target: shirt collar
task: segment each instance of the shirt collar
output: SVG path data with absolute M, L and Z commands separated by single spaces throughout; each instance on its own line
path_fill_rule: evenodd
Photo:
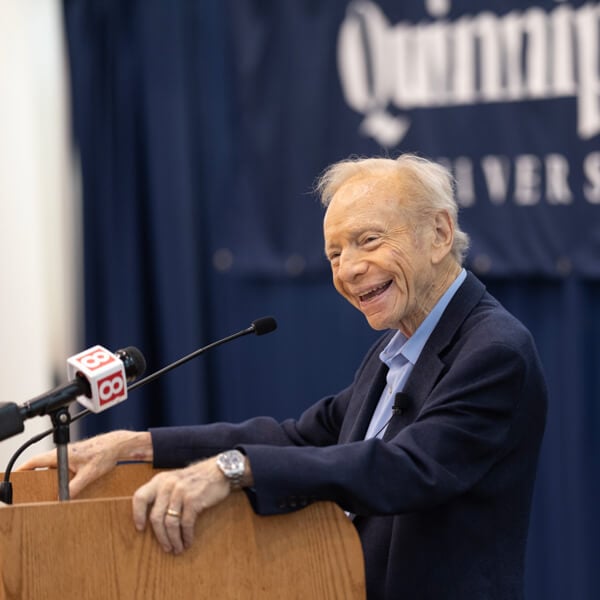
M 392 362 L 398 355 L 402 355 L 405 359 L 413 365 L 417 362 L 422 350 L 450 301 L 467 276 L 464 267 L 455 279 L 411 337 L 407 338 L 399 330 L 393 337 L 380 354 L 380 359 L 390 368 Z

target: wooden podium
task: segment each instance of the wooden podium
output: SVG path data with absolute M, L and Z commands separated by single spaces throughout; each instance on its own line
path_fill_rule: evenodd
M 234 493 L 224 502 L 200 515 L 197 522 L 193 547 L 178 556 L 163 553 L 150 528 L 139 534 L 133 526 L 130 496 L 137 487 L 149 479 L 154 472 L 149 464 L 123 465 L 93 484 L 76 500 L 58 502 L 56 470 L 12 473 L 14 505 L 0 508 L 0 600 L 109 600 L 228 599 L 243 600 L 286 599 L 364 599 L 366 595 L 362 554 L 357 532 L 339 508 L 331 503 L 317 503 L 290 515 L 262 517 L 252 511 L 244 493 Z

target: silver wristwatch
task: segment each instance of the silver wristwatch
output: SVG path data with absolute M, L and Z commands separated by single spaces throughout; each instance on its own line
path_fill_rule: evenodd
M 238 489 L 241 487 L 242 479 L 245 473 L 246 460 L 244 454 L 237 450 L 228 450 L 217 455 L 216 464 L 229 481 L 232 489 Z

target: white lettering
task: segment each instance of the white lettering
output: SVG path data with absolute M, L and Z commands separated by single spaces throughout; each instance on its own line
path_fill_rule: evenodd
M 457 201 L 460 207 L 471 207 L 475 202 L 475 197 L 473 177 L 473 168 L 472 161 L 466 157 L 459 157 L 455 160 L 454 167 L 454 174 L 457 184 Z
M 579 69 L 579 82 L 578 107 L 579 111 L 578 128 L 579 135 L 585 139 L 592 137 L 600 131 L 600 93 L 599 46 L 598 42 L 599 32 L 600 6 L 588 5 L 583 6 L 578 12 L 575 20 L 578 33 L 577 38 L 577 54 Z
M 432 16 L 440 18 L 445 16 L 449 12 L 450 8 L 450 0 L 425 0 L 425 5 L 427 10 Z
M 483 157 L 481 163 L 482 169 L 486 183 L 489 197 L 491 202 L 495 204 L 504 204 L 507 197 L 510 171 L 509 158 L 502 156 L 494 156 L 490 155 Z
M 538 203 L 541 197 L 540 186 L 541 177 L 540 176 L 541 162 L 537 156 L 533 155 L 521 155 L 516 157 L 515 164 L 515 204 L 523 206 L 530 206 Z
M 338 68 L 340 73 L 343 92 L 347 102 L 357 112 L 364 113 L 387 106 L 391 91 L 388 83 L 391 65 L 385 58 L 389 42 L 387 32 L 390 28 L 390 24 L 378 6 L 369 2 L 355 2 L 350 5 L 347 17 L 344 21 L 340 30 L 338 48 Z
M 475 45 L 472 41 L 474 36 L 473 31 L 473 20 L 469 17 L 463 17 L 457 21 L 453 29 L 451 41 L 451 45 L 454 49 L 454 58 L 453 65 L 454 75 L 452 80 L 454 101 L 457 104 L 467 105 L 475 103 L 476 99 L 476 68 Z
M 546 198 L 549 204 L 571 204 L 573 200 L 573 196 L 568 183 L 569 165 L 566 157 L 559 154 L 550 154 L 545 157 L 546 179 Z
M 481 13 L 476 19 L 478 36 L 480 44 L 480 54 L 481 62 L 479 77 L 481 82 L 480 89 L 480 98 L 485 102 L 492 102 L 503 99 L 503 88 L 501 79 L 502 65 L 502 54 L 499 34 L 498 21 L 498 17 L 492 13 Z
M 586 156 L 585 158 L 583 167 L 585 176 L 587 180 L 584 186 L 583 192 L 587 201 L 592 204 L 600 204 L 600 152 L 593 152 Z
M 526 63 L 525 68 L 527 87 L 526 85 L 527 96 L 531 98 L 542 98 L 549 97 L 553 92 L 549 89 L 548 74 L 548 48 L 547 29 L 548 21 L 544 12 L 540 9 L 532 8 L 525 13 L 523 18 L 526 35 Z
M 542 156 L 524 154 L 511 157 L 504 155 L 486 155 L 478 162 L 474 162 L 473 158 L 465 156 L 454 158 L 440 157 L 435 160 L 452 171 L 456 184 L 456 198 L 460 207 L 473 207 L 477 203 L 476 182 L 483 182 L 485 187 L 483 197 L 488 199 L 491 204 L 500 206 L 511 202 L 517 206 L 532 206 L 544 201 L 548 206 L 573 205 L 576 197 L 569 182 L 571 166 L 567 157 L 557 153 L 552 153 Z M 589 154 L 584 158 L 582 168 L 584 178 L 582 194 L 589 203 L 600 205 L 600 151 Z
M 423 107 L 467 105 L 484 102 L 519 101 L 577 96 L 578 116 L 578 134 L 585 140 L 600 134 L 600 4 L 586 4 L 578 8 L 562 4 L 550 12 L 534 7 L 523 12 L 513 11 L 502 16 L 487 11 L 474 16 L 463 17 L 454 22 L 444 21 L 417 24 L 401 23 L 391 26 L 378 5 L 366 0 L 357 0 L 349 5 L 338 39 L 338 65 L 344 97 L 350 107 L 366 116 L 373 112 L 386 113 L 388 122 L 396 117 L 386 112 L 390 104 L 401 110 Z M 393 135 L 379 127 L 366 127 L 367 131 L 387 147 L 399 144 L 410 123 L 405 116 Z
M 522 69 L 522 58 L 524 41 L 523 24 L 522 20 L 517 12 L 511 12 L 504 17 L 501 26 L 501 30 L 506 51 L 506 98 L 513 101 L 521 99 L 525 96 L 523 79 L 524 75 Z
M 574 62 L 572 37 L 573 17 L 573 10 L 569 5 L 558 7 L 551 15 L 552 44 L 550 50 L 553 54 L 550 60 L 552 68 L 552 87 L 556 96 L 574 96 L 576 93 L 575 75 L 573 67 Z

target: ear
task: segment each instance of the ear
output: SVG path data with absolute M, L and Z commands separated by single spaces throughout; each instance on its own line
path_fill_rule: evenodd
M 438 264 L 451 252 L 454 236 L 454 227 L 451 219 L 449 215 L 446 211 L 440 211 L 434 215 L 433 230 L 432 253 L 431 255 L 433 264 Z

